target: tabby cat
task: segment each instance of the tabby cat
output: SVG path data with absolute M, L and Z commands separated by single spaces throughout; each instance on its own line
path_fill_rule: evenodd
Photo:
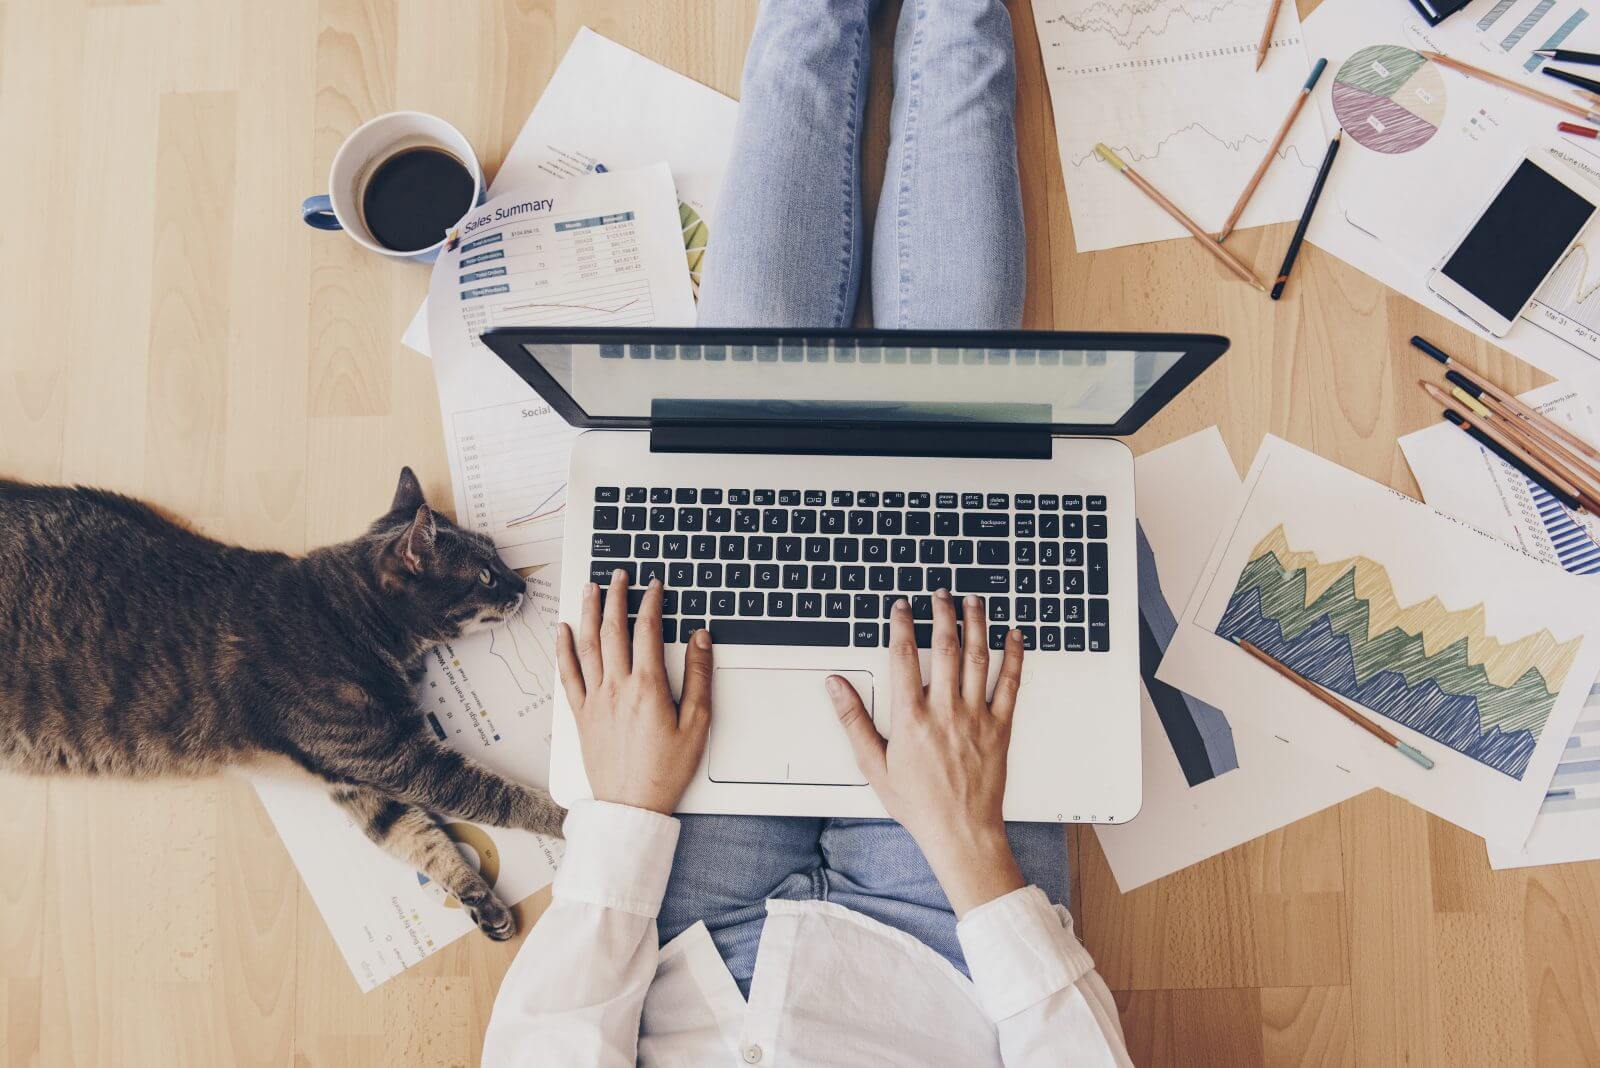
M 526 583 L 500 561 L 489 539 L 456 526 L 430 509 L 411 469 L 402 470 L 390 509 L 360 537 L 297 557 L 227 546 L 192 532 L 134 499 L 103 491 L 0 481 L 0 768 L 35 774 L 74 773 L 128 776 L 197 775 L 282 757 L 327 783 L 331 796 L 372 839 L 456 896 L 490 938 L 505 939 L 515 932 L 514 916 L 441 828 L 437 817 L 454 817 L 556 835 L 564 812 L 544 793 L 501 777 L 439 743 L 426 727 L 412 695 L 431 647 L 514 616 L 522 606 Z

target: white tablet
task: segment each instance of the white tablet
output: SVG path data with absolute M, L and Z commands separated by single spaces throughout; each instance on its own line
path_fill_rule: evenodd
M 1429 278 L 1429 288 L 1493 335 L 1503 337 L 1547 277 L 1566 254 L 1600 206 L 1600 187 L 1543 151 L 1521 160 L 1459 242 L 1444 256 Z

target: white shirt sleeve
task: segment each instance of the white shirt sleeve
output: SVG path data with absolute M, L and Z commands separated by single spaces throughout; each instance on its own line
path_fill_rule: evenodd
M 1094 969 L 1091 956 L 1075 937 L 1070 912 L 1052 905 L 1038 887 L 1021 888 L 969 911 L 957 925 L 958 937 L 981 1003 L 998 1030 L 1003 1063 L 1009 1068 L 1062 1064 L 1131 1066 L 1116 1008 L 1108 988 Z
M 552 889 L 552 902 L 527 937 L 501 984 L 485 1034 L 483 1064 L 488 1068 L 558 1064 L 574 1068 L 635 1065 L 642 1005 L 656 972 L 659 954 L 656 918 L 668 879 L 679 832 L 678 820 L 642 809 L 595 801 L 575 802 L 565 821 L 566 850 Z

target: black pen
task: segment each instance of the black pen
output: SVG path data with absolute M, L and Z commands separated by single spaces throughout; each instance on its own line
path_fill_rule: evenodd
M 1600 81 L 1548 66 L 1541 67 L 1544 74 L 1593 93 L 1600 93 Z
M 1445 419 L 1465 432 L 1483 447 L 1504 461 L 1567 508 L 1574 511 L 1582 510 L 1582 505 L 1578 498 L 1556 486 L 1517 455 L 1475 427 L 1471 426 L 1461 414 L 1447 407 L 1442 413 Z
M 1330 143 L 1279 272 L 1270 294 L 1272 301 L 1280 299 L 1298 253 L 1341 141 L 1343 132 L 1341 126 Z
M 1557 61 L 1592 65 L 1600 63 L 1600 54 L 1560 49 L 1535 49 L 1532 54 Z

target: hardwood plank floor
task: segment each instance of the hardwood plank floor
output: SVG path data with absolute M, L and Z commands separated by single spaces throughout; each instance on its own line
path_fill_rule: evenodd
M 574 33 L 583 24 L 735 96 L 754 2 L 671 0 L 156 0 L 146 3 L 0 0 L 0 289 L 0 473 L 15 478 L 93 483 L 148 497 L 219 537 L 292 551 L 350 536 L 386 504 L 399 465 L 412 463 L 435 499 L 450 499 L 431 366 L 397 341 L 426 287 L 426 270 L 379 260 L 295 220 L 297 200 L 321 189 L 336 146 L 360 120 L 396 107 L 437 111 L 461 127 L 492 174 Z M 1371 793 L 1131 894 L 1119 895 L 1092 832 L 1074 832 L 1074 907 L 1082 934 L 1117 996 L 1135 1059 L 1144 1064 L 1600 1064 L 1600 864 L 1493 874 L 1479 841 L 1394 799 Z M 368 996 L 358 991 L 252 793 L 235 779 L 141 785 L 0 778 L 0 1060 L 6 1065 L 475 1065 L 494 990 L 516 947 L 470 936 Z M 1019 163 L 1029 224 L 1027 326 L 1215 330 L 1234 339 L 1231 353 L 1132 442 L 1140 452 L 1216 422 L 1240 465 L 1270 431 L 1415 495 L 1394 438 L 1431 420 L 1404 339 L 1422 330 L 1512 384 L 1530 388 L 1544 377 L 1311 247 L 1284 302 L 1268 305 L 1186 241 L 1076 255 L 1031 11 L 1017 2 Z M 864 184 L 870 207 L 881 179 L 895 2 L 878 14 Z M 1229 244 L 1262 273 L 1276 268 L 1288 225 L 1243 232 Z M 525 926 L 543 906 L 541 894 L 518 911 Z

